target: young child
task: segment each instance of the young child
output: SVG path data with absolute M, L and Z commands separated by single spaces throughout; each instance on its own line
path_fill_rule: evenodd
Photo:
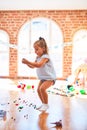
M 85 59 L 83 63 L 77 67 L 73 74 L 72 75 L 68 77 L 68 81 L 69 85 L 74 85 L 78 86 L 83 89 L 86 88 L 87 88 L 87 59 Z
M 74 82 L 75 84 L 78 80 L 78 85 L 82 86 L 80 87 L 83 88 L 87 87 L 86 83 L 87 81 L 87 63 L 85 63 L 80 65 L 79 65 L 77 69 L 75 71 L 75 78 Z
M 48 53 L 48 49 L 45 39 L 40 37 L 39 40 L 37 40 L 34 44 L 34 46 L 35 52 L 37 56 L 35 62 L 31 62 L 23 58 L 22 60 L 22 64 L 23 63 L 27 65 L 31 68 L 35 68 L 35 67 L 37 68 L 36 73 L 37 71 L 37 75 L 40 81 L 38 86 L 37 93 L 38 91 L 38 95 L 42 103 L 43 104 L 39 107 L 37 109 L 41 111 L 45 111 L 49 108 L 48 101 L 48 95 L 46 91 L 49 87 L 55 83 L 56 79 L 56 74 L 51 60 Z

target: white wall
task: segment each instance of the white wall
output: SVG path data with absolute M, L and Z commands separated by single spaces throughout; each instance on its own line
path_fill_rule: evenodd
M 49 10 L 53 10 L 55 9 L 60 10 L 64 10 L 62 9 L 67 10 L 87 9 L 87 0 L 0 0 L 0 10 L 41 10 L 39 9 L 43 10 L 47 10 L 45 9 Z

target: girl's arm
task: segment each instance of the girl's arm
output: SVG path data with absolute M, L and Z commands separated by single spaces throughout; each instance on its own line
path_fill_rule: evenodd
M 38 68 L 42 66 L 47 62 L 48 62 L 49 59 L 45 58 L 44 57 L 41 61 L 37 62 L 31 62 L 27 60 L 24 58 L 22 59 L 22 63 L 23 63 L 30 67 L 30 68 L 34 68 L 37 67 Z
M 31 65 L 30 66 L 28 59 L 27 61 L 24 57 L 22 60 L 22 63 L 26 64 L 28 67 L 33 68 L 35 67 Z

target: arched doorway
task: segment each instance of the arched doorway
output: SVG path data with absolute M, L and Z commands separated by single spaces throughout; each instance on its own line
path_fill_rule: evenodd
M 83 29 L 82 29 L 78 31 L 77 31 L 74 36 L 73 41 L 73 49 L 72 64 L 72 74 L 74 72 L 77 67 L 85 62 L 85 59 L 87 59 L 87 30 Z
M 20 50 L 19 48 L 18 55 L 18 76 L 25 76 L 36 77 L 36 71 L 31 69 L 27 67 L 23 64 L 21 62 L 22 58 L 24 57 L 30 60 L 31 61 L 33 60 L 34 61 L 36 55 L 34 54 L 33 45 L 33 44 L 40 36 L 45 38 L 46 41 L 48 45 L 49 49 L 49 53 L 53 61 L 54 65 L 57 75 L 57 77 L 62 77 L 62 64 L 63 54 L 62 56 L 63 51 L 63 47 L 60 45 L 63 43 L 63 39 L 62 32 L 59 26 L 53 21 L 49 19 L 45 18 L 41 18 L 43 17 L 39 18 L 35 18 L 28 22 L 23 25 L 19 32 L 18 39 L 18 43 Z
M 9 76 L 9 46 L 8 46 L 4 43 L 9 43 L 9 37 L 7 33 L 3 30 L 0 30 L 0 76 Z

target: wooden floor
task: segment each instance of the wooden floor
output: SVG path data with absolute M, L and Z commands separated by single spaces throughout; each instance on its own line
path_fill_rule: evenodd
M 38 97 L 37 92 L 37 85 L 38 81 L 33 81 L 35 80 L 29 81 L 23 81 L 28 85 L 35 85 L 34 90 L 28 87 L 27 87 L 23 90 L 17 87 L 13 81 L 9 80 L 2 80 L 1 78 L 0 83 L 0 110 L 2 110 L 6 112 L 6 116 L 2 117 L 0 117 L 0 130 L 87 130 L 87 98 L 79 97 L 74 97 L 76 96 L 70 97 L 62 96 L 58 95 L 52 91 L 55 86 L 56 88 L 61 86 L 62 82 L 58 81 L 57 81 L 55 85 L 50 88 L 49 95 L 49 109 L 45 112 L 41 112 L 37 110 L 36 111 L 36 106 L 37 106 L 41 103 Z M 62 128 L 57 126 L 54 124 L 51 123 L 59 122 L 57 121 L 62 120 Z

